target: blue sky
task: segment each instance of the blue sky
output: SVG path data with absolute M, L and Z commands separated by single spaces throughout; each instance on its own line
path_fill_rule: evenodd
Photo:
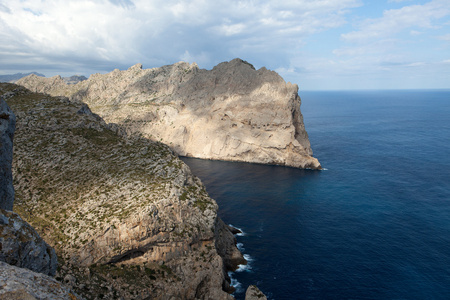
M 93 73 L 106 73 L 116 68 L 125 69 L 136 63 L 142 63 L 146 69 L 182 61 L 196 62 L 200 68 L 210 69 L 216 64 L 239 57 L 259 68 L 264 66 L 279 73 L 286 80 L 297 84 L 304 90 L 359 89 L 450 88 L 450 0 L 295 0 L 243 0 L 237 1 L 214 0 L 76 0 L 28 0 L 12 1 L 0 0 L 0 74 L 35 71 L 43 73 L 47 76 L 80 74 L 88 76 Z

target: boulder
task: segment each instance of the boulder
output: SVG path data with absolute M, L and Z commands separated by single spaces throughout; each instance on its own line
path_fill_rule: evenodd
M 250 285 L 247 290 L 245 296 L 245 300 L 267 300 L 267 298 L 265 294 L 260 291 L 258 287 L 254 285 Z

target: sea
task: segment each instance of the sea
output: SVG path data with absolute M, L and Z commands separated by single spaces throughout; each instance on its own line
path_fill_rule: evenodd
M 230 273 L 236 299 L 244 299 L 247 286 L 254 284 L 271 299 L 450 299 L 450 90 L 385 90 L 381 91 L 300 91 L 304 121 L 314 153 L 325 169 L 320 171 L 298 169 L 287 167 L 183 158 L 205 185 L 208 192 L 219 204 L 219 215 L 225 222 L 242 230 L 237 237 L 238 246 L 249 263 Z

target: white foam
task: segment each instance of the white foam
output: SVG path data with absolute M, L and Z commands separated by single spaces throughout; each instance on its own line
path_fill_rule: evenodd
M 237 279 L 233 278 L 233 272 L 228 272 L 229 278 L 230 276 L 231 281 L 230 285 L 234 287 L 235 289 L 235 293 L 243 293 L 244 291 L 242 285 Z
M 242 264 L 238 265 L 238 269 L 234 272 L 251 272 L 252 268 L 251 264 L 254 260 L 250 255 L 246 254 L 243 254 L 244 258 L 247 262 L 247 264 Z
M 243 243 L 237 243 L 236 246 L 240 252 L 246 251 L 245 250 Z
M 240 236 L 245 236 L 246 234 L 242 229 L 230 224 L 228 225 L 240 231 L 242 233 L 238 233 L 235 235 Z

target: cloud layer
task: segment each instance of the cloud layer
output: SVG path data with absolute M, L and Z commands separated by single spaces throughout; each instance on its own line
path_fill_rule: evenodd
M 446 0 L 437 0 L 416 4 L 424 1 L 386 1 L 385 10 L 379 12 L 379 17 L 367 17 L 366 4 L 363 0 L 295 0 L 277 1 L 264 0 L 217 1 L 197 0 L 188 1 L 180 0 L 80 0 L 76 1 L 44 0 L 0 1 L 0 72 L 5 73 L 16 71 L 40 71 L 48 75 L 81 73 L 87 75 L 96 72 L 106 72 L 116 68 L 124 69 L 140 61 L 146 67 L 153 67 L 185 60 L 198 63 L 201 67 L 210 68 L 217 63 L 237 57 L 248 60 L 258 67 L 265 66 L 279 71 L 288 80 L 305 82 L 313 88 L 320 88 L 320 82 L 328 76 L 357 76 L 367 67 L 375 71 L 401 64 L 405 67 L 423 67 L 450 59 L 445 53 L 449 46 L 450 3 Z M 436 59 L 420 56 L 417 51 L 411 51 L 408 47 L 417 46 L 420 39 L 429 44 L 433 40 L 433 47 L 442 49 L 428 49 Z

